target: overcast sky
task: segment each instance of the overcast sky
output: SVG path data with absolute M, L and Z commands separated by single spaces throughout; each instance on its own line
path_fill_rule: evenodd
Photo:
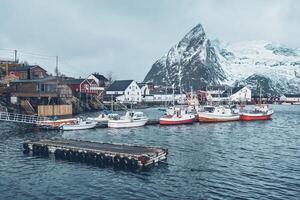
M 195 0 L 88 0 L 81 0 L 0 0 L 0 58 L 13 56 L 11 49 L 19 50 L 19 60 L 26 60 L 30 63 L 44 64 L 50 73 L 54 72 L 55 58 L 50 56 L 59 56 L 60 70 L 68 75 L 83 76 L 96 71 L 105 75 L 111 71 L 116 79 L 134 79 L 138 81 L 142 81 L 152 64 L 164 54 L 192 28 L 198 23 L 202 24 L 209 38 L 234 42 L 244 40 L 267 40 L 284 44 L 291 47 L 300 47 L 300 1 L 296 0 L 209 0 L 205 1 Z M 47 56 L 32 55 L 39 54 Z

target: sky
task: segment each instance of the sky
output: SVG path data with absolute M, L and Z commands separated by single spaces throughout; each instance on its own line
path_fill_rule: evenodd
M 84 77 L 93 72 L 98 72 L 104 75 L 111 74 L 114 79 L 133 79 L 137 81 L 142 81 L 154 62 L 164 55 L 174 45 L 191 29 L 200 22 L 204 26 L 208 38 L 234 42 L 246 40 L 266 40 L 283 44 L 290 47 L 300 47 L 300 1 L 296 0 L 154 0 L 91 0 L 87 1 L 81 0 L 0 0 L 0 58 L 13 58 L 13 50 L 17 48 L 19 60 L 26 61 L 31 64 L 39 64 L 47 69 L 50 73 L 54 73 L 55 63 L 55 56 L 59 56 L 59 71 L 70 76 Z

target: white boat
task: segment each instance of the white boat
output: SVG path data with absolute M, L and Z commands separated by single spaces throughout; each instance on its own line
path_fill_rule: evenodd
M 225 106 L 205 106 L 202 112 L 201 110 L 198 114 L 198 121 L 201 122 L 223 122 L 234 121 L 238 121 L 240 117 L 240 116 L 236 111 L 235 113 L 232 109 L 224 107 Z
M 97 122 L 89 121 L 84 121 L 80 119 L 78 120 L 72 124 L 64 124 L 60 126 L 60 129 L 64 131 L 79 130 L 83 130 L 95 128 L 97 124 Z
M 104 113 L 100 114 L 98 117 L 92 118 L 87 118 L 88 121 L 91 121 L 96 122 L 101 125 L 107 125 L 109 120 L 111 119 L 115 119 L 119 118 L 119 115 L 117 114 L 105 114 Z
M 138 127 L 143 126 L 147 123 L 148 119 L 146 116 L 144 116 L 143 112 L 127 111 L 126 114 L 118 119 L 109 119 L 108 122 L 108 127 L 113 128 L 123 128 Z

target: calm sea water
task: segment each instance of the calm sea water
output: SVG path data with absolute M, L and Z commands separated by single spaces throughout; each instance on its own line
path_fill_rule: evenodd
M 300 199 L 300 106 L 273 106 L 275 113 L 272 121 L 239 122 L 212 124 L 201 124 L 197 123 L 193 125 L 166 127 L 152 126 L 130 129 L 99 129 L 84 131 L 65 132 L 63 133 L 55 131 L 42 132 L 8 123 L 1 122 L 0 141 L 0 199 L 139 199 Z M 26 156 L 22 152 L 22 141 L 36 138 L 69 138 L 93 141 L 138 144 L 167 147 L 169 149 L 168 164 L 155 168 L 149 172 L 135 173 L 114 170 L 109 168 L 100 168 L 78 163 Z M 148 109 L 144 111 L 153 117 L 161 114 L 156 109 Z M 96 115 L 95 112 L 88 115 Z

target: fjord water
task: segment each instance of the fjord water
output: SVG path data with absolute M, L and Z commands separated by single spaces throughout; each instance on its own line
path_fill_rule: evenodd
M 300 199 L 300 106 L 273 106 L 275 113 L 272 121 L 239 122 L 212 124 L 199 124 L 167 127 L 151 126 L 129 129 L 98 129 L 72 132 L 40 131 L 9 123 L 0 122 L 0 199 L 237 199 Z M 92 141 L 137 144 L 165 147 L 169 149 L 168 164 L 164 164 L 148 172 L 135 173 L 124 171 L 118 171 L 108 168 L 100 168 L 83 164 L 44 158 L 40 158 L 23 155 L 22 150 L 22 142 L 29 139 L 39 139 L 41 138 L 68 138 Z M 156 109 L 146 109 L 144 112 L 154 117 L 162 114 Z M 95 115 L 98 113 L 92 113 L 88 115 Z

